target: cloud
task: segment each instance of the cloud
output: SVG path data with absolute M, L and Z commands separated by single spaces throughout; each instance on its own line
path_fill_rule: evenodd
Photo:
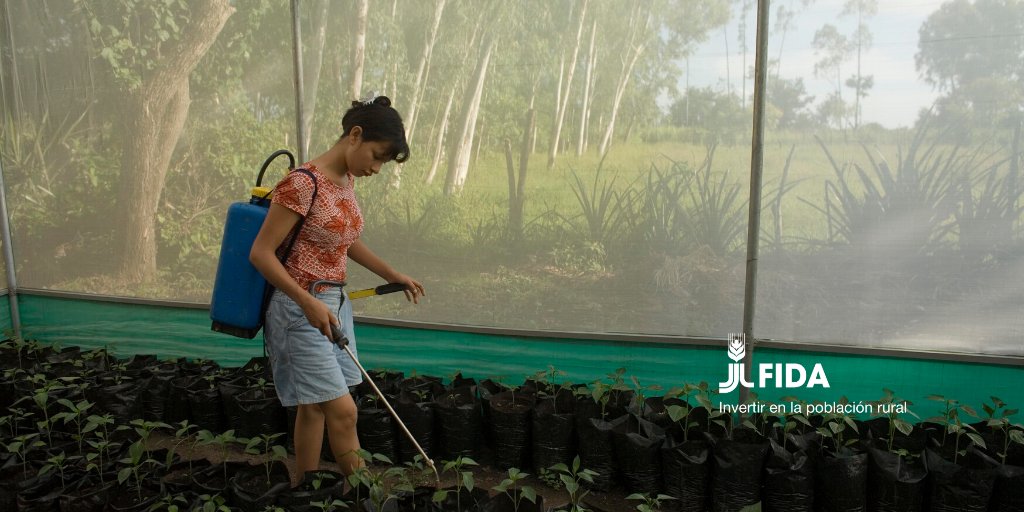
M 879 2 L 878 17 L 908 17 L 922 20 L 938 9 L 946 2 L 942 0 L 916 1 L 907 1 L 887 1 Z

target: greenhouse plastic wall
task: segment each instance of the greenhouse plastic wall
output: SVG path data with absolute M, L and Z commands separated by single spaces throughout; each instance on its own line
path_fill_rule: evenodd
M 339 137 L 339 120 L 351 99 L 377 93 L 390 95 L 407 120 L 414 158 L 356 186 L 367 222 L 364 240 L 391 264 L 427 282 L 428 300 L 413 309 L 385 299 L 359 305 L 361 314 L 386 318 L 543 331 L 575 331 L 724 337 L 741 313 L 742 293 L 743 180 L 749 168 L 749 151 L 740 132 L 723 144 L 657 122 L 672 99 L 660 96 L 658 82 L 681 79 L 683 62 L 662 65 L 711 36 L 729 13 L 711 2 L 706 16 L 672 16 L 647 27 L 652 6 L 640 1 L 629 8 L 630 24 L 618 24 L 619 7 L 607 2 L 536 4 L 546 11 L 544 24 L 535 24 L 536 11 L 497 1 L 480 6 L 448 2 L 434 32 L 435 3 L 412 3 L 395 12 L 378 6 L 371 10 L 362 69 L 354 70 L 348 52 L 357 34 L 344 12 L 328 2 L 302 2 L 303 65 L 310 154 L 322 152 Z M 12 125 L 34 128 L 8 131 L 11 146 L 30 146 L 36 138 L 61 140 L 42 154 L 14 154 L 8 165 L 19 276 L 22 287 L 200 303 L 208 302 L 227 204 L 245 197 L 263 157 L 280 147 L 295 149 L 289 13 L 283 5 L 252 12 L 248 4 L 236 6 L 212 42 L 186 30 L 174 37 L 205 51 L 180 93 L 190 100 L 144 97 L 164 65 L 127 50 L 99 55 L 122 20 L 112 5 L 88 2 L 66 10 L 40 4 L 10 4 L 10 18 L 30 20 L 13 26 L 7 43 Z M 153 130 L 178 129 L 150 161 L 140 146 L 150 146 L 141 102 L 158 100 L 183 118 L 180 125 L 148 127 Z M 507 197 L 506 141 L 523 191 Z M 356 287 L 379 285 L 378 277 L 356 272 L 348 279 Z M 53 50 L 43 35 L 60 30 L 72 32 Z M 700 202 L 728 201 L 724 219 Z M 636 47 L 623 63 L 615 55 L 621 47 Z M 143 10 L 128 18 L 138 24 L 154 13 Z M 749 113 L 739 112 L 731 122 L 749 125 Z M 544 48 L 572 48 L 553 58 Z M 267 177 L 273 183 L 284 171 L 275 167 Z M 161 41 L 147 39 L 136 43 L 160 48 Z M 532 130 L 523 128 L 528 115 L 535 116 Z M 722 41 L 704 52 L 722 52 Z M 523 143 L 533 149 L 520 161 Z
M 1021 111 L 1020 34 L 1022 4 L 982 2 L 817 2 L 797 8 L 797 2 L 778 2 L 769 47 L 773 59 L 768 86 L 769 102 L 777 108 L 767 133 L 757 334 L 763 338 L 925 351 L 1023 355 L 1024 318 L 1019 313 L 1024 291 L 1018 284 L 1024 258 L 1021 234 Z
M 129 0 L 0 1 L 0 175 L 10 211 L 4 238 L 10 293 L 0 296 L 0 327 L 6 336 L 5 386 L 22 392 L 27 381 L 43 413 L 50 393 L 79 390 L 90 402 L 60 400 L 77 414 L 91 407 L 108 419 L 168 419 L 172 397 L 192 416 L 176 436 L 201 427 L 192 448 L 233 439 L 285 431 L 286 412 L 269 394 L 263 344 L 210 331 L 209 304 L 227 206 L 247 199 L 260 162 L 278 148 L 313 157 L 339 140 L 339 120 L 352 99 L 387 94 L 404 117 L 413 157 L 355 185 L 366 223 L 362 239 L 395 267 L 423 281 L 428 294 L 415 306 L 396 294 L 356 301 L 359 358 L 365 367 L 445 378 L 449 397 L 472 398 L 531 379 L 576 386 L 574 479 L 596 451 L 618 465 L 598 472 L 656 507 L 665 493 L 720 510 L 835 508 L 823 494 L 849 494 L 872 510 L 978 510 L 1020 500 L 1021 458 L 1010 423 L 1024 397 L 1024 342 L 1020 166 L 1024 92 L 1024 3 L 1018 1 L 612 0 L 337 1 Z M 470 414 L 435 419 L 470 427 L 468 435 L 441 435 L 435 449 L 484 434 L 500 453 L 499 434 L 499 394 L 484 407 L 458 406 Z M 244 395 L 223 392 L 243 379 L 272 404 L 279 424 L 256 433 L 255 421 L 219 421 Z M 359 436 L 390 442 L 394 431 L 361 424 L 378 399 L 361 395 Z M 605 423 L 605 399 L 631 387 L 630 413 Z M 16 441 L 22 476 L 29 476 L 23 441 L 54 430 L 50 414 Z M 486 466 L 504 470 L 506 458 L 467 451 L 436 457 L 460 468 L 467 453 Z M 648 439 L 631 431 L 645 416 L 675 429 Z M 153 423 L 131 422 L 143 438 L 119 464 L 138 463 Z M 126 375 L 155 374 L 167 363 L 177 369 L 126 383 L 136 391 L 107 400 Z M 383 283 L 358 267 L 347 276 L 354 289 Z M 526 431 L 539 440 L 538 413 L 525 411 Z M 669 488 L 669 466 L 687 472 L 674 478 L 695 492 Z M 70 344 L 134 358 L 117 362 L 100 351 L 54 350 Z M 457 374 L 482 384 L 456 395 Z M 55 480 L 35 480 L 52 505 Z M 287 172 L 278 164 L 266 176 L 271 185 Z M 233 368 L 251 362 L 247 371 L 218 370 L 207 358 Z M 59 370 L 72 385 L 49 385 Z M 37 491 L 19 488 L 19 505 Z M 21 413 L 7 416 L 14 436 Z M 144 499 L 137 466 L 135 498 Z
M 427 283 L 427 300 L 415 308 L 391 297 L 369 299 L 356 305 L 360 316 L 462 328 L 509 329 L 556 337 L 560 333 L 708 340 L 712 346 L 741 328 L 753 81 L 755 2 L 691 2 L 683 9 L 658 10 L 658 2 L 452 2 L 372 3 L 365 28 L 329 1 L 299 2 L 305 111 L 297 115 L 292 73 L 291 13 L 284 3 L 262 6 L 215 1 L 195 5 L 146 3 L 128 13 L 126 3 L 62 1 L 3 3 L 3 154 L 19 287 L 202 305 L 209 301 L 225 208 L 245 196 L 265 155 L 281 147 L 297 151 L 296 117 L 310 135 L 306 154 L 317 155 L 339 137 L 339 119 L 351 98 L 388 94 L 406 119 L 414 157 L 357 187 L 366 222 L 365 241 L 395 266 Z M 770 38 L 760 273 L 755 330 L 758 339 L 803 344 L 1001 356 L 1011 365 L 1023 355 L 1020 287 L 1012 287 L 1021 265 L 1019 154 L 1019 77 L 1005 61 L 1018 39 L 1001 40 L 998 13 L 971 26 L 948 26 L 950 4 L 881 5 L 844 12 L 823 4 L 777 2 Z M 982 77 L 962 61 L 963 41 L 983 41 L 997 49 L 988 68 L 1008 72 Z M 357 288 L 379 284 L 379 279 L 355 268 L 348 280 Z M 186 15 L 202 24 L 163 24 Z M 54 320 L 36 315 L 39 334 Z

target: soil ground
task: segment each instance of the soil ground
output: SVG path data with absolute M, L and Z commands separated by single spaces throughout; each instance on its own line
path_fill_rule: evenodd
M 618 488 L 608 492 L 592 491 L 584 497 L 589 509 L 599 512 L 630 512 L 635 510 L 640 501 L 624 499 L 628 494 L 624 489 Z M 557 508 L 569 502 L 569 497 L 564 489 L 555 489 L 531 473 L 526 479 L 520 481 L 519 486 L 532 486 L 537 494 L 543 496 L 545 509 Z M 476 487 L 487 489 L 492 494 L 491 488 L 497 485 L 508 476 L 506 472 L 489 466 L 482 465 L 472 467 Z M 220 448 L 212 446 L 189 447 L 185 442 L 174 451 L 184 459 L 205 459 L 216 464 L 223 460 Z M 241 446 L 230 446 L 226 459 L 233 462 L 245 462 L 251 464 L 260 464 L 264 462 L 265 456 L 245 454 Z M 174 442 L 174 438 L 154 432 L 149 446 L 153 449 L 172 449 Z M 288 468 L 295 486 L 301 478 L 295 467 L 294 455 L 290 454 L 283 462 Z M 455 485 L 454 475 L 450 473 L 446 474 L 438 467 L 441 479 L 441 488 Z M 323 460 L 320 468 L 336 471 L 340 470 L 335 462 Z M 434 478 L 425 477 L 414 481 L 418 485 L 435 486 Z

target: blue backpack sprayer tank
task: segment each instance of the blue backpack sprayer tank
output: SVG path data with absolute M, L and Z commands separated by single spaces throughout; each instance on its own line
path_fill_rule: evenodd
M 278 150 L 268 157 L 260 170 L 249 201 L 234 202 L 228 209 L 211 302 L 210 316 L 212 321 L 212 330 L 248 339 L 254 338 L 262 327 L 265 300 L 270 288 L 264 277 L 249 261 L 249 254 L 255 239 L 267 215 L 270 206 L 272 189 L 261 185 L 265 172 L 273 160 L 282 155 L 287 156 L 289 161 L 288 169 L 293 169 L 295 165 L 294 156 L 286 150 Z

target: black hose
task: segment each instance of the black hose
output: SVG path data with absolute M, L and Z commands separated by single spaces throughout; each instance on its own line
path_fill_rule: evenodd
M 274 152 L 264 162 L 259 172 L 256 183 L 257 187 L 261 186 L 262 180 L 265 172 L 273 160 L 282 155 L 287 155 L 289 160 L 288 169 L 294 169 L 295 165 L 295 157 L 287 150 L 282 149 Z

